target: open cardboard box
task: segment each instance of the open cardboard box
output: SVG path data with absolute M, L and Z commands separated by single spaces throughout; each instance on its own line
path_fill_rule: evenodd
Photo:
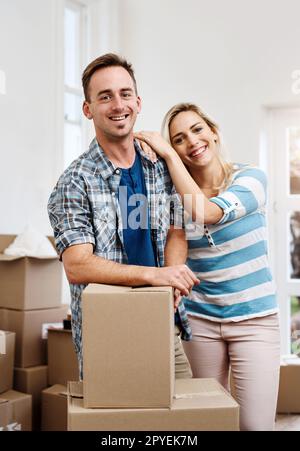
M 58 257 L 25 257 L 9 256 L 2 253 L 15 238 L 15 235 L 0 235 L 0 307 L 19 310 L 27 310 L 53 308 L 59 306 L 61 302 L 62 272 L 62 265 Z M 48 237 L 54 248 L 54 238 Z

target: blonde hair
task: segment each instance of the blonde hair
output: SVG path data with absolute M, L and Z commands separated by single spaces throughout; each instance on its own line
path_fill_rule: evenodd
M 219 126 L 202 110 L 196 105 L 191 103 L 179 103 L 172 107 L 166 114 L 163 120 L 162 124 L 162 128 L 161 132 L 164 138 L 171 144 L 170 133 L 170 127 L 171 123 L 178 114 L 182 112 L 186 112 L 190 111 L 194 112 L 199 115 L 200 118 L 206 122 L 209 127 L 217 136 L 217 142 L 218 142 L 220 151 L 222 151 L 223 147 L 222 141 L 220 133 Z M 215 190 L 219 192 L 224 190 L 230 186 L 232 182 L 233 175 L 236 169 L 233 163 L 226 161 L 224 156 L 218 151 L 217 157 L 219 161 L 223 171 L 224 177 L 223 181 L 221 185 L 212 187 Z

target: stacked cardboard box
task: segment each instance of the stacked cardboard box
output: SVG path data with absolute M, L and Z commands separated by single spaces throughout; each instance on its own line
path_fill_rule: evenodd
M 0 394 L 8 390 L 12 389 L 13 385 L 13 368 L 14 364 L 15 342 L 15 333 L 6 331 L 0 330 Z
M 300 413 L 300 390 L 299 386 L 300 376 L 300 358 L 295 355 L 282 356 L 280 371 L 280 379 L 278 399 L 277 406 L 277 413 Z
M 32 422 L 33 430 L 39 430 L 41 421 L 41 394 L 42 390 L 48 386 L 47 375 L 47 365 L 42 365 L 38 366 L 26 368 L 15 368 L 14 373 L 14 389 L 24 393 L 30 394 L 32 397 Z
M 213 379 L 182 379 L 175 381 L 174 354 L 174 318 L 172 289 L 168 287 L 148 287 L 138 288 L 91 285 L 83 292 L 83 384 L 69 382 L 68 387 L 68 430 L 145 430 L 239 430 L 238 405 L 224 389 Z
M 32 399 L 31 395 L 17 392 L 18 391 L 10 390 L 0 395 L 0 431 L 31 431 L 32 427 L 31 416 Z
M 8 256 L 3 253 L 6 248 L 14 241 L 16 235 L 0 235 L 0 307 L 3 308 L 25 311 L 53 308 L 60 306 L 61 299 L 61 288 L 62 266 L 56 257 L 24 257 Z M 53 245 L 53 239 L 49 238 L 49 239 Z
M 50 387 L 43 390 L 42 395 L 42 431 L 49 431 L 58 430 L 60 431 L 67 430 L 67 406 L 66 385 L 69 380 L 77 381 L 79 378 L 79 373 L 78 362 L 73 343 L 71 330 L 60 328 L 48 328 L 48 384 Z
M 53 323 L 61 325 L 63 319 L 67 311 L 67 306 L 63 305 L 55 308 L 27 311 L 4 309 L 0 309 L 0 329 L 12 331 L 16 333 L 15 366 L 19 368 L 25 368 L 33 366 L 44 365 L 47 363 L 47 328 Z
M 73 343 L 71 330 L 60 328 L 48 328 L 48 385 L 54 385 L 58 384 L 66 386 L 68 381 L 75 381 L 79 379 L 79 374 L 78 361 Z
M 62 267 L 57 258 L 49 257 L 41 258 L 8 256 L 2 253 L 14 239 L 15 235 L 0 235 L 0 328 L 16 332 L 16 345 L 15 366 L 22 368 L 38 365 L 44 365 L 46 361 L 46 341 L 43 335 L 43 324 L 61 322 L 66 313 L 66 307 L 61 305 L 61 293 Z
M 13 384 L 13 372 L 15 343 L 15 332 L 0 331 L 0 431 L 7 430 L 7 431 L 20 430 L 31 430 L 31 396 L 21 393 L 12 390 Z
M 33 396 L 33 424 L 35 429 L 39 428 L 41 390 L 47 386 L 47 329 L 50 324 L 61 324 L 67 313 L 67 307 L 61 304 L 62 266 L 57 257 L 19 257 L 7 256 L 3 252 L 14 239 L 14 235 L 0 235 L 0 329 L 16 332 L 16 343 L 14 364 L 15 368 L 15 379 L 14 388 L 25 392 Z M 53 246 L 53 238 L 49 239 Z
M 42 391 L 42 425 L 41 427 L 42 431 L 67 431 L 67 386 L 56 384 Z

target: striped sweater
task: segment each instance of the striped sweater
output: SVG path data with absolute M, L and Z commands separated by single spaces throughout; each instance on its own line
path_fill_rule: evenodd
M 269 266 L 267 252 L 267 236 L 265 216 L 266 192 L 267 181 L 264 172 L 258 168 L 238 165 L 231 184 L 228 188 L 217 196 L 209 199 L 222 208 L 224 213 L 220 221 L 213 225 L 204 225 L 204 232 L 198 236 L 187 227 L 186 232 L 189 248 L 189 252 L 187 264 L 200 280 L 200 284 L 194 287 L 189 297 L 184 299 L 184 304 L 188 314 L 219 322 L 240 321 L 255 317 L 268 315 L 278 311 L 276 299 L 275 287 Z

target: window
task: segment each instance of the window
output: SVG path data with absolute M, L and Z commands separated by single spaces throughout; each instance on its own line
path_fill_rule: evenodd
M 271 111 L 271 123 L 273 182 L 274 210 L 270 224 L 274 231 L 273 236 L 273 243 L 275 258 L 275 273 L 280 311 L 282 335 L 282 354 L 295 353 L 300 355 L 300 236 L 300 110 L 293 110 L 280 109 Z
M 86 11 L 86 6 L 78 2 L 66 1 L 64 12 L 64 169 L 85 150 L 84 145 L 85 141 L 84 136 L 84 127 L 82 113 L 82 105 L 83 97 L 81 83 L 81 74 L 85 65 L 86 55 L 87 30 Z

